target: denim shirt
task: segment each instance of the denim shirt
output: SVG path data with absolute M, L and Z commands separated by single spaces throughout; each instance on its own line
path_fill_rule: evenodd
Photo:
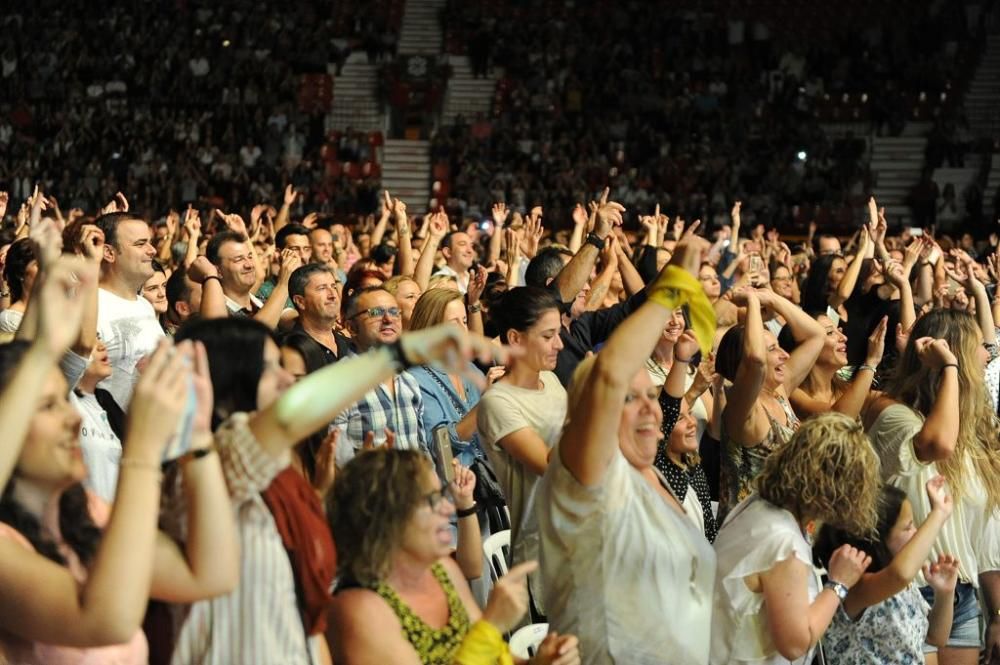
M 485 459 L 485 454 L 482 448 L 477 433 L 467 440 L 460 439 L 455 425 L 472 409 L 477 405 L 481 395 L 479 389 L 467 379 L 462 377 L 465 396 L 464 401 L 454 388 L 447 374 L 427 366 L 420 366 L 407 370 L 420 386 L 423 402 L 423 415 L 422 426 L 425 432 L 425 439 L 437 457 L 433 433 L 439 425 L 446 425 L 451 440 L 453 456 L 464 466 L 469 466 L 476 457 Z M 470 363 L 470 369 L 480 375 L 482 373 Z M 463 411 L 458 410 L 456 403 L 462 405 Z

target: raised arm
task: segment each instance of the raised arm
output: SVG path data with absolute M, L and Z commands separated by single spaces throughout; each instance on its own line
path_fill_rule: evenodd
M 583 245 L 580 250 L 560 272 L 556 277 L 554 282 L 559 292 L 562 302 L 567 303 L 574 299 L 589 279 L 598 257 L 599 253 L 597 246 L 588 242 Z M 622 224 L 622 213 L 626 209 L 618 203 L 604 201 L 599 206 L 596 213 L 596 220 L 593 234 L 599 241 L 606 243 L 614 228 Z
M 188 267 L 187 278 L 202 285 L 202 295 L 199 314 L 202 319 L 224 318 L 228 317 L 228 311 L 222 286 L 217 267 L 210 262 L 206 256 L 199 256 Z
M 176 428 L 188 394 L 189 367 L 181 355 L 171 353 L 170 343 L 164 340 L 140 378 L 129 408 L 129 421 L 116 494 L 116 500 L 86 581 L 81 586 L 68 569 L 26 549 L 10 540 L 0 541 L 0 586 L 5 590 L 0 599 L 0 620 L 6 630 L 25 640 L 80 647 L 123 643 L 131 639 L 138 630 L 147 605 L 151 579 L 160 487 L 158 480 L 162 452 Z
M 275 221 L 273 230 L 275 233 L 288 224 L 291 218 L 290 215 L 291 207 L 297 198 L 297 194 L 292 185 L 287 185 L 284 192 L 283 202 Z
M 264 305 L 253 318 L 263 323 L 273 329 L 277 329 L 282 314 L 286 308 L 288 297 L 288 288 L 290 276 L 302 263 L 300 255 L 293 250 L 286 248 L 281 252 L 281 265 L 279 275 L 274 288 Z
M 830 296 L 828 303 L 830 307 L 837 308 L 849 299 L 855 288 L 863 262 L 866 257 L 869 247 L 870 241 L 866 227 L 860 231 L 860 240 L 858 249 L 852 261 L 849 265 L 839 285 L 836 293 Z
M 734 378 L 732 388 L 727 394 L 727 402 L 723 416 L 725 428 L 732 433 L 752 432 L 757 430 L 760 418 L 755 407 L 767 372 L 767 351 L 765 343 L 761 313 L 761 305 L 756 291 L 749 289 L 743 289 L 734 294 L 734 303 L 746 305 L 746 315 L 743 332 L 743 343 L 742 356 Z M 741 441 L 741 443 L 756 444 L 758 441 Z
M 150 597 L 169 602 L 190 602 L 230 592 L 238 584 L 240 562 L 238 538 L 229 495 L 218 454 L 209 454 L 201 457 L 182 457 L 180 462 L 188 519 L 187 538 L 183 548 L 161 531 L 157 538 Z M 177 349 L 191 358 L 193 369 L 193 381 L 197 402 L 192 434 L 192 450 L 208 450 L 213 441 L 211 426 L 214 398 L 206 351 L 202 343 L 183 342 Z
M 959 404 L 960 394 L 957 359 L 945 340 L 924 337 L 914 341 L 915 348 L 922 364 L 929 367 L 939 375 L 938 391 L 932 407 L 913 443 L 917 458 L 923 462 L 942 460 L 950 457 L 956 445 L 959 433 Z
M 618 426 L 632 378 L 644 365 L 674 310 L 690 298 L 700 309 L 708 309 L 707 318 L 711 319 L 711 311 L 700 285 L 694 277 L 705 241 L 692 237 L 679 244 L 669 265 L 651 287 L 649 300 L 623 321 L 612 334 L 597 357 L 578 404 L 573 405 L 573 415 L 561 438 L 558 449 L 561 461 L 581 484 L 591 486 L 600 483 L 618 447 Z
M 503 232 L 509 213 L 505 203 L 495 203 L 492 208 L 492 217 L 494 224 L 492 234 L 490 238 L 486 263 L 487 266 L 495 266 L 497 261 L 500 257 L 503 241 Z
M 406 205 L 397 198 L 394 202 L 387 190 L 383 190 L 383 201 L 380 216 L 371 233 L 370 242 L 372 248 L 379 246 L 382 242 L 390 219 L 394 213 L 398 216 L 402 211 L 403 221 L 405 224 Z
M 893 558 L 889 565 L 877 572 L 866 574 L 850 591 L 844 602 L 844 609 L 850 618 L 857 618 L 864 609 L 884 601 L 902 591 L 911 583 L 927 561 L 932 547 L 942 527 L 953 511 L 953 498 L 946 494 L 944 477 L 937 476 L 926 483 L 927 494 L 930 500 L 931 512 L 911 538 Z
M 502 365 L 504 350 L 480 337 L 466 334 L 456 325 L 447 324 L 405 334 L 398 345 L 383 346 L 364 354 L 349 357 L 306 376 L 286 391 L 273 405 L 253 415 L 250 421 L 250 428 L 263 448 L 274 455 L 279 455 L 327 424 L 371 389 L 390 377 L 403 366 L 431 364 L 455 374 L 464 375 L 468 369 L 467 362 L 474 352 L 485 362 L 497 359 Z
M 426 292 L 434 269 L 434 263 L 439 246 L 442 240 L 447 233 L 448 227 L 447 216 L 441 212 L 430 214 L 428 235 L 421 249 L 421 253 L 414 272 L 414 279 L 420 287 L 422 292 Z
M 410 223 L 406 213 L 406 205 L 397 198 L 394 202 L 395 218 L 398 252 L 395 263 L 395 274 L 412 277 L 414 270 L 413 254 Z
M 572 217 L 574 226 L 569 241 L 569 250 L 575 254 L 580 250 L 588 223 L 588 216 L 586 211 L 580 203 L 577 203 L 572 212 Z
M 796 347 L 785 364 L 785 379 L 783 383 L 787 394 L 791 394 L 795 389 L 799 387 L 814 366 L 823 348 L 826 332 L 818 322 L 793 303 L 769 290 L 761 290 L 758 294 L 761 304 L 770 307 L 785 319 L 797 343 Z

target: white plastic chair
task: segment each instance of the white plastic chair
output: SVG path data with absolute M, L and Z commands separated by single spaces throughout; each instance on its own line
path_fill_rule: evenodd
M 533 657 L 536 652 L 538 647 L 547 635 L 549 627 L 549 623 L 535 623 L 523 627 L 516 631 L 511 637 L 509 641 L 509 647 L 512 656 L 525 659 Z
M 510 546 L 511 531 L 507 529 L 491 535 L 484 541 L 483 546 L 484 555 L 490 567 L 492 581 L 494 582 L 508 572 L 508 565 Z

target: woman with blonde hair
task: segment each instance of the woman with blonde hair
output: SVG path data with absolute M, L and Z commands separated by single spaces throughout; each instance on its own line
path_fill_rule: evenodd
M 394 297 L 401 312 L 403 332 L 410 329 L 410 321 L 416 304 L 422 294 L 419 284 L 411 277 L 399 275 L 384 282 L 382 287 Z
M 989 357 L 975 319 L 967 313 L 941 309 L 929 312 L 916 322 L 883 395 L 873 402 L 864 418 L 870 439 L 882 460 L 883 478 L 906 492 L 913 509 L 915 524 L 924 521 L 932 508 L 922 488 L 938 473 L 945 478 L 956 503 L 952 519 L 941 529 L 932 551 L 932 557 L 951 553 L 960 559 L 952 632 L 947 646 L 940 650 L 940 663 L 976 664 L 982 643 L 979 630 L 980 605 L 976 597 L 977 588 L 984 593 L 983 603 L 989 612 L 987 653 L 991 655 L 1000 645 L 1000 547 L 996 512 L 1000 505 L 1000 430 L 984 385 L 984 369 Z
M 451 558 L 450 517 L 473 501 L 460 477 L 444 488 L 428 459 L 417 451 L 381 449 L 363 452 L 350 461 L 339 474 L 327 512 L 338 547 L 338 566 L 340 582 L 331 611 L 330 636 L 334 662 L 345 665 L 419 664 L 450 665 L 478 665 L 509 664 L 514 662 L 500 635 L 515 627 L 527 608 L 526 575 L 538 565 L 533 561 L 520 564 L 498 581 L 484 610 L 480 611 L 457 563 Z M 534 665 L 576 665 L 581 661 L 574 636 L 550 633 L 530 662 Z
M 810 538 L 820 523 L 857 535 L 872 534 L 877 522 L 877 499 L 880 485 L 878 461 L 858 423 L 840 413 L 826 413 L 805 421 L 790 440 L 769 456 L 757 481 L 757 491 L 733 509 L 714 542 L 718 561 L 711 646 L 711 663 L 769 665 L 806 664 L 849 589 L 859 580 L 872 558 L 848 544 L 834 551 L 827 566 L 828 582 L 823 586 L 813 563 Z

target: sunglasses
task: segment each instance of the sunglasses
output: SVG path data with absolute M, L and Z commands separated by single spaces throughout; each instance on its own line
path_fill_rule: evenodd
M 446 486 L 440 490 L 436 490 L 425 495 L 424 498 L 432 511 L 437 512 L 443 500 L 447 500 L 454 505 L 454 499 L 449 487 Z

